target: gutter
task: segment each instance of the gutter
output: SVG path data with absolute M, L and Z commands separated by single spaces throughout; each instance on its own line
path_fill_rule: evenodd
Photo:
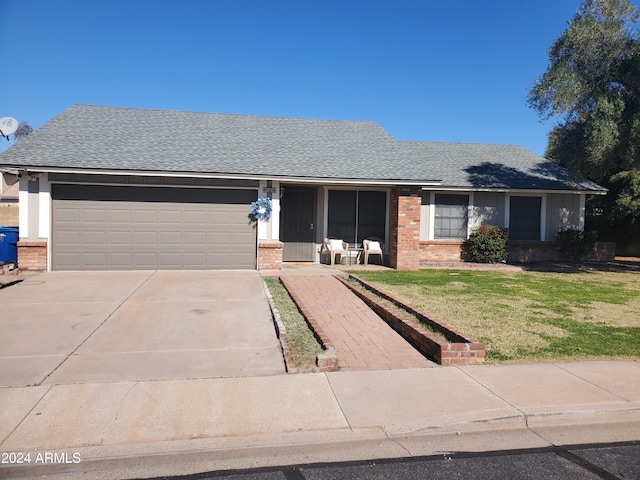
M 441 184 L 441 180 L 433 179 L 398 179 L 354 178 L 312 177 L 277 175 L 259 174 L 247 174 L 204 172 L 174 172 L 160 171 L 126 170 L 82 169 L 48 167 L 20 167 L 20 172 L 75 174 L 96 175 L 131 176 L 148 176 L 190 178 L 209 178 L 251 180 L 270 180 L 288 183 L 329 184 L 342 184 L 347 185 L 351 184 L 385 186 L 437 186 Z

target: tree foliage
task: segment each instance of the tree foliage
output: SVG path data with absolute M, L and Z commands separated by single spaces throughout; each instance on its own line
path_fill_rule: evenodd
M 25 121 L 21 121 L 16 131 L 13 135 L 15 140 L 17 141 L 28 135 L 33 132 L 33 128 Z
M 541 119 L 554 119 L 555 123 L 550 132 L 546 156 L 569 169 L 575 177 L 587 177 L 612 190 L 601 206 L 605 213 L 599 218 L 611 220 L 619 228 L 628 224 L 632 213 L 634 224 L 640 224 L 640 191 L 637 187 L 640 163 L 640 11 L 627 0 L 585 0 L 563 34 L 554 42 L 549 51 L 549 65 L 547 70 L 535 83 L 528 96 L 528 104 L 537 111 Z

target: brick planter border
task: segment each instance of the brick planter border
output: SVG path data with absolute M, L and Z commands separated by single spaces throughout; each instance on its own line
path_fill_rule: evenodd
M 316 320 L 311 311 L 304 306 L 304 302 L 287 286 L 287 277 L 280 277 L 280 281 L 283 285 L 301 313 L 320 344 L 325 352 L 317 356 L 316 363 L 321 372 L 327 372 L 338 371 L 338 358 L 337 351 L 324 331 Z
M 441 365 L 468 365 L 485 363 L 485 345 L 476 340 L 466 336 L 462 333 L 402 302 L 388 293 L 376 288 L 353 274 L 348 277 L 356 280 L 367 290 L 391 302 L 398 307 L 417 317 L 421 321 L 447 338 L 449 342 L 443 341 L 437 338 L 425 329 L 408 323 L 386 307 L 379 303 L 347 281 L 344 277 L 336 275 L 339 280 L 359 297 L 397 332 L 415 348 L 428 358 Z

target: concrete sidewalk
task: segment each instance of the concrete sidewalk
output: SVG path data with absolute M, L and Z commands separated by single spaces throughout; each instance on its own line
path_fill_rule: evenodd
M 426 368 L 399 370 L 343 372 L 257 377 L 221 378 L 42 385 L 31 387 L 0 388 L 0 451 L 30 456 L 31 465 L 0 464 L 0 478 L 27 478 L 46 474 L 53 478 L 139 478 L 213 470 L 371 458 L 424 455 L 456 451 L 478 451 L 640 439 L 640 361 L 605 361 L 569 363 Z M 39 454 L 48 453 L 69 463 L 35 463 Z

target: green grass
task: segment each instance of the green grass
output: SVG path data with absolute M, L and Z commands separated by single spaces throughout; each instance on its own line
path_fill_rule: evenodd
M 284 287 L 279 280 L 271 278 L 264 278 L 279 312 L 282 322 L 285 326 L 287 334 L 285 340 L 287 361 L 288 365 L 293 366 L 301 372 L 315 371 L 316 357 L 324 351 L 317 341 L 313 333 L 309 328 L 304 318 Z
M 480 271 L 423 270 L 412 272 L 395 271 L 353 272 L 358 276 L 379 286 L 433 317 L 485 343 L 488 362 L 507 362 L 563 360 L 603 358 L 640 358 L 640 272 L 592 272 L 570 273 L 536 272 L 508 273 Z

